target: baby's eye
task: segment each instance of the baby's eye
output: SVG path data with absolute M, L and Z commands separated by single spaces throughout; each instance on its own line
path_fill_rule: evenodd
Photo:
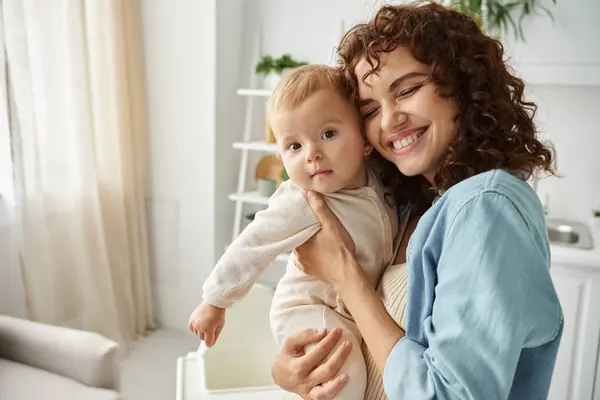
M 329 139 L 334 138 L 332 137 L 336 136 L 337 132 L 333 130 L 328 130 L 324 132 L 323 131 L 321 138 L 326 140 Z
M 300 150 L 301 146 L 300 144 L 296 142 L 293 142 L 287 145 L 287 150 L 294 151 Z

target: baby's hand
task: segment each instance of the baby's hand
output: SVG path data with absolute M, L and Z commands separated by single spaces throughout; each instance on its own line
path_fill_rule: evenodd
M 205 342 L 206 346 L 211 347 L 214 345 L 224 326 L 225 322 L 225 317 L 226 309 L 217 307 L 202 302 L 191 314 L 188 326 L 191 332 L 195 333 L 199 338 Z

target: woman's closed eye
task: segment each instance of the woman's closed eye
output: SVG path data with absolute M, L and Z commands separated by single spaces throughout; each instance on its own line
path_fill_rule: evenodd
M 329 140 L 335 137 L 338 133 L 337 131 L 329 129 L 329 130 L 324 131 L 321 135 L 321 139 L 324 140 Z
M 409 97 L 416 93 L 420 88 L 424 86 L 424 82 L 417 84 L 408 88 L 404 90 L 399 91 L 396 96 L 397 99 Z
M 373 107 L 362 113 L 362 118 L 366 120 L 370 119 L 376 116 L 378 112 L 379 108 L 377 107 Z

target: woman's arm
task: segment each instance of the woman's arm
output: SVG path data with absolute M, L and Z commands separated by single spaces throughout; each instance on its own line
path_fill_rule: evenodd
M 323 197 L 311 191 L 308 196 L 311 206 L 320 222 L 322 227 L 320 231 L 302 246 L 295 250 L 299 267 L 309 274 L 317 277 L 333 285 L 336 292 L 342 299 L 353 317 L 370 351 L 379 370 L 383 373 L 387 358 L 395 344 L 404 336 L 404 332 L 390 317 L 375 290 L 367 279 L 361 267 L 357 262 L 354 256 L 354 244 L 340 222 L 329 209 Z
M 353 268 L 355 272 L 348 275 L 346 279 L 334 285 L 336 293 L 341 297 L 357 325 L 379 371 L 383 374 L 388 357 L 395 345 L 405 334 L 388 313 L 376 292 L 364 275 L 363 271 L 358 266 Z
M 543 216 L 535 216 L 532 221 L 526 222 L 516 205 L 507 197 L 496 192 L 483 192 L 472 198 L 457 210 L 441 244 L 415 250 L 423 255 L 423 270 L 435 269 L 435 296 L 431 313 L 423 322 L 423 341 L 402 338 L 394 347 L 387 362 L 384 374 L 384 384 L 388 398 L 449 399 L 506 399 L 511 395 L 516 398 L 546 398 L 562 325 L 562 313 L 549 273 L 549 256 Z M 437 260 L 431 259 L 431 254 L 440 254 Z

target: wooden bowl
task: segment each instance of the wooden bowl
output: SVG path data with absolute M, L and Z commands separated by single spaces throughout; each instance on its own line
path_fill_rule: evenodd
M 269 155 L 260 159 L 256 166 L 255 171 L 255 180 L 262 178 L 267 179 L 271 179 L 275 180 L 277 188 L 282 183 L 282 179 L 281 174 L 284 167 L 282 160 L 278 157 L 274 155 Z

